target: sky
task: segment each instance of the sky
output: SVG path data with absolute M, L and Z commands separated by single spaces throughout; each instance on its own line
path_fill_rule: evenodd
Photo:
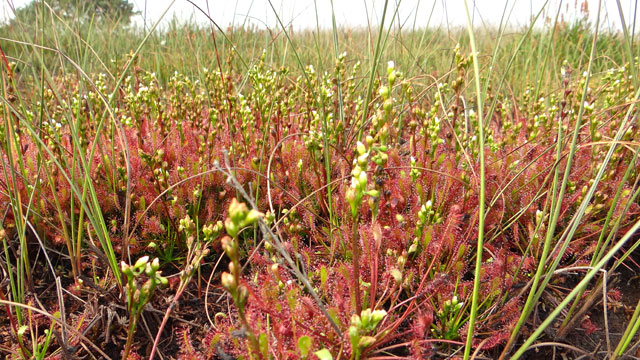
M 205 12 L 223 28 L 232 24 L 239 25 L 248 23 L 263 27 L 278 28 L 276 12 L 283 23 L 296 29 L 315 28 L 317 23 L 323 28 L 331 28 L 331 0 L 271 0 L 272 8 L 268 0 L 129 0 L 141 14 L 135 23 L 151 25 L 168 9 L 163 21 L 175 16 L 181 19 L 193 19 L 200 22 L 207 22 L 207 17 L 201 11 Z M 540 22 L 547 18 L 554 19 L 558 9 L 565 20 L 583 17 L 582 4 L 586 4 L 591 21 L 595 21 L 599 1 L 602 2 L 601 24 L 604 28 L 621 29 L 621 24 L 616 0 L 468 0 L 474 26 L 498 25 L 506 8 L 509 24 L 515 27 L 527 25 L 532 17 L 548 2 Z M 397 9 L 397 17 L 394 23 L 403 25 L 407 28 L 432 26 L 465 26 L 467 22 L 464 0 L 388 0 L 387 16 L 392 16 Z M 333 0 L 334 12 L 338 26 L 365 27 L 369 24 L 376 25 L 381 21 L 385 0 Z M 627 24 L 632 23 L 638 0 L 620 0 Z M 11 14 L 9 3 L 17 7 L 25 5 L 30 0 L 1 0 L 0 16 L 5 18 Z

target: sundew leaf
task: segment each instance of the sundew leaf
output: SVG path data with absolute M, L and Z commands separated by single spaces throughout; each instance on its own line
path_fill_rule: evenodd
M 325 266 L 322 266 L 320 270 L 320 275 L 322 288 L 325 289 L 326 284 L 328 276 L 327 274 L 327 270 Z
M 298 347 L 300 354 L 302 358 L 306 358 L 311 348 L 312 341 L 310 337 L 305 335 L 301 336 L 298 340 Z
M 315 355 L 321 360 L 333 360 L 333 357 L 329 351 L 325 348 L 321 349 L 321 350 L 314 352 L 314 356 Z

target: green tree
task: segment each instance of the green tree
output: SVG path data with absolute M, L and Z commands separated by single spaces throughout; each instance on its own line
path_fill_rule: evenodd
M 15 16 L 9 23 L 17 21 L 25 23 L 33 20 L 40 12 L 44 8 L 50 7 L 55 14 L 66 20 L 85 22 L 92 19 L 97 20 L 105 19 L 126 25 L 130 23 L 132 17 L 138 13 L 133 6 L 128 0 L 45 0 L 44 2 L 40 0 L 33 0 L 28 4 L 15 10 Z

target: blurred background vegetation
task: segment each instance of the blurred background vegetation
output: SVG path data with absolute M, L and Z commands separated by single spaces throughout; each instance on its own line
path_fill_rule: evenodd
M 66 73 L 74 67 L 67 61 L 61 61 L 63 54 L 81 67 L 87 73 L 106 73 L 114 78 L 122 68 L 131 53 L 148 33 L 148 28 L 131 21 L 139 14 L 128 0 L 54 0 L 49 2 L 35 1 L 15 10 L 15 17 L 5 21 L 0 30 L 0 44 L 9 61 L 17 63 L 17 71 L 27 77 L 39 73 L 38 64 L 33 62 L 32 52 L 37 49 L 51 75 Z M 162 84 L 176 71 L 196 78 L 202 68 L 217 68 L 216 47 L 224 61 L 235 48 L 235 55 L 230 62 L 221 65 L 247 68 L 265 52 L 267 65 L 277 68 L 297 61 L 282 29 L 270 29 L 253 25 L 233 26 L 173 17 L 162 21 L 162 25 L 151 35 L 136 62 L 138 67 L 155 73 Z M 593 38 L 592 25 L 586 16 L 570 23 L 562 21 L 560 15 L 555 19 L 538 20 L 539 26 L 519 29 L 503 26 L 477 28 L 476 39 L 483 67 L 505 68 L 509 61 L 513 61 L 505 80 L 517 94 L 533 83 L 542 87 L 559 85 L 561 64 L 566 59 L 573 68 L 581 68 L 588 58 Z M 420 28 L 385 24 L 382 64 L 392 59 L 408 77 L 441 76 L 453 68 L 452 52 L 457 43 L 467 47 L 469 42 L 466 29 L 437 27 Z M 315 30 L 311 27 L 304 30 L 287 29 L 303 63 L 312 65 L 321 71 L 332 68 L 334 61 L 334 41 L 332 30 Z M 348 52 L 347 61 L 373 62 L 378 28 L 339 28 L 337 34 L 340 50 Z M 626 61 L 621 32 L 608 31 L 600 34 L 596 43 L 598 56 L 593 69 L 596 76 L 609 68 L 620 66 Z

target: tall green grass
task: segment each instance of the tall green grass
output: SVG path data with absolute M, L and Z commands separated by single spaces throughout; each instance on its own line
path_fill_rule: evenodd
M 380 63 L 392 60 L 410 77 L 445 71 L 451 67 L 450 53 L 457 44 L 468 46 L 470 37 L 464 27 L 448 30 L 441 27 L 421 28 L 417 26 L 410 28 L 391 26 L 394 10 L 391 3 L 386 12 L 387 24 L 381 27 L 326 30 L 315 29 L 291 30 L 283 23 L 296 48 L 295 54 L 281 27 L 268 30 L 251 25 L 227 28 L 222 36 L 220 24 L 216 27 L 176 18 L 164 20 L 160 29 L 148 34 L 139 27 L 110 26 L 103 20 L 97 20 L 93 23 L 70 24 L 48 12 L 36 23 L 13 23 L 2 26 L 1 44 L 10 61 L 18 62 L 18 70 L 41 66 L 31 59 L 31 51 L 17 40 L 34 43 L 29 34 L 38 33 L 43 45 L 55 48 L 78 64 L 89 74 L 104 72 L 113 78 L 120 75 L 130 53 L 149 35 L 142 52 L 136 59 L 136 66 L 156 73 L 160 81 L 167 81 L 175 70 L 190 77 L 198 75 L 202 67 L 216 68 L 216 50 L 211 39 L 211 29 L 216 31 L 220 59 L 226 59 L 232 49 L 244 59 L 258 59 L 267 50 L 266 64 L 277 68 L 283 64 L 296 64 L 296 52 L 303 64 L 311 64 L 320 69 L 324 68 L 321 64 L 333 64 L 336 44 L 343 44 L 341 49 L 351 57 L 372 61 L 377 53 L 371 53 L 371 43 L 376 44 L 380 30 L 384 31 L 386 39 L 381 52 Z M 520 46 L 520 32 L 529 28 L 513 29 L 505 22 L 502 28 L 475 28 L 476 45 L 481 56 L 481 70 L 491 62 L 496 70 L 504 67 L 514 53 L 518 54 L 506 79 L 518 94 L 527 83 L 545 86 L 558 85 L 560 64 L 566 59 L 574 67 L 587 62 L 593 38 L 590 22 L 583 21 L 536 26 Z M 593 72 L 599 74 L 616 64 L 621 65 L 629 55 L 624 46 L 623 32 L 599 34 L 596 42 L 597 56 L 594 60 Z M 53 74 L 75 71 L 68 62 L 60 62 L 59 55 L 49 51 L 42 54 L 44 65 Z M 549 45 L 548 36 L 553 36 L 553 53 L 542 51 Z M 239 68 L 246 67 L 237 57 L 232 65 Z

